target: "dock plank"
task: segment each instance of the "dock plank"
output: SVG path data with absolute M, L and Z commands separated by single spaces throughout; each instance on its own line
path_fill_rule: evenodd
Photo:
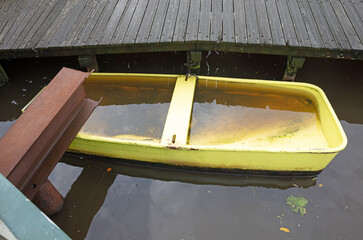
M 50 25 L 46 32 L 42 35 L 41 39 L 37 44 L 36 48 L 48 48 L 51 41 L 54 40 L 53 36 L 57 33 L 64 21 L 67 17 L 69 13 L 80 0 L 76 0 L 74 1 L 66 1 L 66 3 L 62 8 L 60 13 L 55 19 L 51 19 L 53 20 Z
M 67 15 L 63 22 L 60 26 L 56 31 L 52 38 L 52 39 L 49 44 L 49 47 L 54 47 L 61 46 L 65 40 L 66 37 L 80 15 L 80 14 L 84 8 L 88 0 L 78 0 L 78 1 L 72 8 Z
M 161 35 L 160 42 L 172 42 L 172 40 L 174 35 L 174 31 L 177 19 L 180 1 L 176 0 L 170 0 L 170 2 L 168 8 L 167 13 L 163 27 L 162 33 Z
M 351 0 L 352 5 L 353 5 L 361 19 L 363 22 L 363 4 L 362 0 Z M 349 0 L 348 1 L 349 3 Z
M 349 42 L 352 48 L 359 49 L 363 49 L 363 46 L 360 39 L 356 32 L 356 31 L 344 9 L 342 5 L 339 1 L 335 0 L 330 0 L 331 4 L 332 7 L 335 12 L 336 16 L 342 27 L 342 28 L 346 35 Z M 363 25 L 360 25 L 361 26 L 357 28 L 362 30 L 363 26 Z
M 53 1 L 49 3 L 48 7 L 47 8 L 38 19 L 27 35 L 19 46 L 18 49 L 23 48 L 30 48 L 35 49 L 37 44 L 41 41 L 42 38 L 51 27 L 53 22 L 58 16 L 67 2 L 62 0 L 58 0 L 55 2 Z
M 285 46 L 286 44 L 282 27 L 278 12 L 277 7 L 275 0 L 268 0 L 266 1 L 266 5 L 270 26 L 271 31 L 271 35 L 273 42 L 273 44 L 279 46 Z
M 128 2 L 127 0 L 119 0 L 114 8 L 110 18 L 107 23 L 104 29 L 104 31 L 100 41 L 100 44 L 105 45 L 110 44 L 112 38 L 115 33 L 117 27 L 120 23 L 124 14 L 125 14 L 126 6 Z
M 246 52 L 268 54 L 279 54 L 291 56 L 306 56 L 363 59 L 363 0 L 357 0 L 15 0 L 0 0 L 0 58 L 8 58 L 118 53 L 133 52 L 184 51 L 219 51 Z
M 97 1 L 93 0 L 87 2 L 86 5 L 80 13 L 76 21 L 78 23 L 73 25 L 69 32 L 62 43 L 61 42 L 61 46 L 72 46 L 73 41 L 74 42 L 78 35 L 81 31 L 85 24 L 89 19 L 90 14 L 95 8 L 97 4 Z
M 301 12 L 302 17 L 306 27 L 312 47 L 317 47 L 315 48 L 324 47 L 329 47 L 324 42 L 321 37 L 319 32 L 318 27 L 308 4 L 306 0 L 298 0 L 298 4 Z
M 131 27 L 132 20 L 138 4 L 139 3 L 138 0 L 133 0 L 135 1 L 129 1 L 129 3 L 127 6 L 127 8 L 124 16 L 116 30 L 112 41 L 110 41 L 114 44 L 121 44 L 123 41 L 129 28 Z
M 341 26 L 339 21 L 336 16 L 334 11 L 332 8 L 330 3 L 326 0 L 320 0 L 319 2 L 322 10 L 326 18 L 334 37 L 335 38 L 338 45 L 339 46 L 343 49 L 351 49 L 351 46 L 348 39 L 347 38 L 344 31 Z
M 213 0 L 212 3 L 211 22 L 211 28 L 210 41 L 214 41 L 218 43 L 223 39 L 222 32 L 222 0 Z
M 178 13 L 175 26 L 173 37 L 173 42 L 184 42 L 188 19 L 189 9 L 190 5 L 190 1 L 180 1 L 180 5 L 178 11 Z
M 277 7 L 279 14 L 285 38 L 286 44 L 288 46 L 300 46 L 298 41 L 297 38 L 294 26 L 289 12 L 288 7 L 286 0 L 276 0 Z
M 9 31 L 6 38 L 5 37 L 3 41 L 0 45 L 0 48 L 7 49 L 11 49 L 15 41 L 16 41 L 23 31 L 26 31 L 25 27 L 26 27 L 33 16 L 38 9 L 41 5 L 43 1 L 39 1 L 29 1 L 28 4 L 19 15 L 17 19 L 12 27 Z
M 138 4 L 136 8 L 132 19 L 131 20 L 130 25 L 127 31 L 124 40 L 123 38 L 123 43 L 126 44 L 134 43 L 136 40 L 137 34 L 141 25 L 142 21 L 145 16 L 145 12 L 149 2 L 148 0 L 139 0 Z
M 148 37 L 147 42 L 152 43 L 157 43 L 160 41 L 163 28 L 167 14 L 167 10 L 169 5 L 170 0 L 160 0 L 158 4 L 157 11 L 156 10 L 154 21 L 151 27 L 151 29 Z
M 223 0 L 223 15 L 222 19 L 223 37 L 223 42 L 235 42 L 235 31 L 234 16 L 233 1 L 231 0 Z
M 190 4 L 189 10 L 188 17 L 186 32 L 185 37 L 185 41 L 194 41 L 198 39 L 198 30 L 199 24 L 200 8 L 201 4 L 200 0 L 192 0 Z
M 260 37 L 257 20 L 257 15 L 255 5 L 255 1 L 245 0 L 246 18 L 247 29 L 248 37 L 248 43 L 253 44 L 260 44 Z
M 339 48 L 331 32 L 327 22 L 321 9 L 320 8 L 319 4 L 315 1 L 307 1 L 313 14 L 313 16 L 317 24 L 319 32 L 320 32 L 321 36 L 326 47 L 331 49 L 338 48 Z
M 345 11 L 349 17 L 350 20 L 361 41 L 362 43 L 363 41 L 363 19 L 361 19 L 359 15 L 356 11 L 351 1 L 349 0 L 348 1 L 344 0 L 340 0 L 340 2 L 345 10 Z
M 15 3 L 11 0 L 7 0 L 3 5 L 1 9 L 0 10 L 0 20 L 1 18 L 0 25 L 0 33 L 2 36 L 2 32 L 4 28 L 9 21 L 12 14 L 14 14 L 15 8 L 16 10 L 18 3 L 19 5 L 19 1 L 18 1 L 14 4 Z
M 234 14 L 235 20 L 235 39 L 236 43 L 240 43 L 245 44 L 247 43 L 247 34 L 246 17 L 245 9 L 244 0 L 234 0 L 234 8 L 235 16 Z
M 87 43 L 90 37 L 92 32 L 96 26 L 101 15 L 106 5 L 105 1 L 96 1 L 96 4 L 94 9 L 89 13 L 87 21 L 85 22 L 83 26 L 78 33 L 76 38 L 75 38 L 71 44 L 72 47 L 78 47 L 85 46 Z M 104 30 L 100 32 L 101 35 L 105 29 L 101 29 Z
M 27 35 L 35 25 L 36 24 L 38 20 L 44 12 L 49 11 L 58 0 L 43 0 L 39 2 L 39 4 L 35 6 L 31 12 L 30 10 L 27 16 L 26 15 L 27 20 L 23 21 L 19 27 L 17 31 L 19 31 L 19 35 L 17 36 L 15 41 L 9 43 L 6 47 L 6 48 L 11 49 L 18 49 L 20 44 L 23 42 Z
M 84 43 L 88 45 L 101 45 L 102 37 L 103 34 L 107 24 L 110 18 L 117 3 L 117 0 L 112 0 L 108 1 L 101 1 L 98 8 L 94 13 L 91 19 L 87 25 L 83 30 L 81 34 L 78 38 L 73 44 L 75 46 L 81 46 L 83 41 Z
M 144 17 L 141 24 L 140 28 L 139 28 L 135 42 L 138 43 L 147 43 L 151 30 L 156 13 L 159 2 L 159 0 L 149 0 L 149 2 L 145 12 Z
M 255 5 L 256 9 L 258 26 L 259 30 L 259 35 L 261 44 L 270 45 L 273 43 L 272 38 L 270 27 L 269 19 L 268 18 L 267 11 L 266 7 L 265 0 L 255 0 Z
M 9 36 L 8 32 L 11 31 L 11 30 L 13 26 L 19 18 L 19 16 L 23 11 L 23 7 L 25 4 L 30 2 L 30 0 L 26 1 L 16 1 L 16 3 L 11 6 L 5 14 L 7 16 L 3 17 L 3 25 L 0 21 L 0 43 L 6 38 Z M 27 7 L 28 6 L 24 7 L 27 8 Z
M 198 40 L 201 41 L 207 41 L 209 40 L 210 30 L 210 26 L 211 8 L 212 5 L 211 0 L 201 0 L 201 7 L 200 14 L 199 19 L 200 17 L 198 32 Z
M 298 42 L 300 46 L 308 47 L 312 47 L 310 40 L 307 30 L 300 11 L 298 4 L 296 0 L 288 0 L 287 2 L 290 13 L 293 23 L 297 38 Z

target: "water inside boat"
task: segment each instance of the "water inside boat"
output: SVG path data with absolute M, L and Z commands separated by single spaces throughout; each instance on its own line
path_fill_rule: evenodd
M 175 84 L 175 79 L 166 80 L 158 81 L 160 80 L 149 81 L 137 79 L 137 81 L 131 77 L 129 78 L 119 79 L 105 83 L 101 81 L 85 81 L 84 86 L 88 97 L 92 99 L 98 99 L 103 98 L 100 104 L 95 110 L 82 128 L 80 132 L 92 135 L 130 140 L 137 140 L 151 142 L 160 142 L 173 91 Z
M 197 81 L 192 112 L 188 144 L 197 146 L 210 145 L 215 145 L 242 148 L 247 147 L 269 149 L 292 150 L 321 149 L 330 148 L 321 127 L 319 118 L 314 101 L 304 94 L 277 88 L 268 88 L 254 84 L 208 80 L 201 79 Z M 86 80 L 85 87 L 88 97 L 95 99 L 104 98 L 101 102 L 82 129 L 80 133 L 112 138 L 160 143 L 173 92 L 176 82 L 176 78 L 144 79 L 129 77 L 124 77 L 120 79 L 114 79 L 105 83 L 98 80 Z
M 280 149 L 297 149 L 302 150 L 307 149 L 328 148 L 329 146 L 320 124 L 319 118 L 314 101 L 305 96 L 300 93 L 286 92 L 276 89 L 268 89 L 254 85 L 249 86 L 241 83 L 220 82 L 208 80 L 202 80 L 198 82 L 195 94 L 189 141 L 190 145 L 227 145 L 239 147 L 245 146 L 269 149 L 273 148 Z

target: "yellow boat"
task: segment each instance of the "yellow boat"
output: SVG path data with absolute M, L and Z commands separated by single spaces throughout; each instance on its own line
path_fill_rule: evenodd
M 84 84 L 88 98 L 97 99 L 104 98 L 69 147 L 70 151 L 96 155 L 184 167 L 236 173 L 249 171 L 266 173 L 313 175 L 323 170 L 339 151 L 343 150 L 347 143 L 347 138 L 330 104 L 323 91 L 314 85 L 303 83 L 200 76 L 140 74 L 92 73 Z

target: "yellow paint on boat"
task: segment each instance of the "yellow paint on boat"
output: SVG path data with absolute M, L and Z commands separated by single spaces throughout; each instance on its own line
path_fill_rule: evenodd
M 69 148 L 72 151 L 118 158 L 182 166 L 204 167 L 224 169 L 278 171 L 319 171 L 325 168 L 337 153 L 346 147 L 347 141 L 345 134 L 331 106 L 322 90 L 314 85 L 303 83 L 198 76 L 198 81 L 194 77 L 185 82 L 185 76 L 141 74 L 115 74 L 93 73 L 84 83 L 88 96 L 100 97 L 98 87 L 92 88 L 92 84 L 98 83 L 94 86 L 116 84 L 122 93 L 117 99 L 121 103 L 112 103 L 114 97 L 107 96 L 107 91 L 102 92 L 105 102 L 101 102 L 108 115 L 99 114 L 98 119 L 89 118 L 90 124 L 86 123 Z M 141 97 L 151 92 L 152 99 L 143 104 L 126 91 L 131 91 Z M 136 115 L 127 119 L 129 124 L 117 125 L 118 121 L 122 122 L 126 114 Z M 141 132 L 138 128 L 140 119 L 144 120 L 147 126 Z M 108 129 L 106 119 L 119 129 Z M 114 104 L 121 104 L 117 111 L 109 110 Z M 142 108 L 145 104 L 153 110 L 149 113 L 144 113 L 148 108 Z M 134 107 L 127 112 L 124 105 Z M 132 109 L 141 114 L 133 113 Z M 121 97 L 127 95 L 127 100 Z M 115 87 L 109 87 L 115 91 Z

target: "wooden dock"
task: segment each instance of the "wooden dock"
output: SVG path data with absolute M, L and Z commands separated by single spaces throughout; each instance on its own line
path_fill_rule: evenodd
M 0 0 L 0 59 L 10 58 L 106 54 L 140 52 L 185 51 L 222 51 L 256 53 L 306 57 L 323 57 L 357 59 L 363 59 L 363 0 Z

